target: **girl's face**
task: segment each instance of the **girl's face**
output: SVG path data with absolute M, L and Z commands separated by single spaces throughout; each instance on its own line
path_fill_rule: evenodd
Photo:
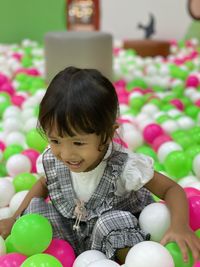
M 61 161 L 73 172 L 84 172 L 89 171 L 95 168 L 100 162 L 104 156 L 106 152 L 106 145 L 104 148 L 100 147 L 100 137 L 95 134 L 84 134 L 76 133 L 74 137 L 68 136 L 60 137 L 54 129 L 48 136 L 49 141 L 52 152 L 57 158 Z

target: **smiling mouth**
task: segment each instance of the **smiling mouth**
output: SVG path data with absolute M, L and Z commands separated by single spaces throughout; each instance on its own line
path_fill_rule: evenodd
M 78 161 L 80 162 L 75 161 L 77 162 L 71 161 L 66 161 L 65 163 L 70 167 L 74 168 L 78 168 L 82 165 L 80 164 L 84 161 Z

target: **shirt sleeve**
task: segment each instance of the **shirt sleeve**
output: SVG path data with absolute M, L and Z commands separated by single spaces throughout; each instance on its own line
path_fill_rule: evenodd
M 153 164 L 154 166 L 154 160 L 150 157 L 142 154 L 132 153 L 134 154 L 130 154 L 126 165 L 124 169 L 121 177 L 121 181 L 124 186 L 125 191 L 136 191 L 143 187 L 143 186 L 153 178 L 154 173 L 154 169 Z

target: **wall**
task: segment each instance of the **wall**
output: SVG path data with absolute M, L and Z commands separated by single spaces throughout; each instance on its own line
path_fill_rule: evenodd
M 138 23 L 148 24 L 149 20 L 149 14 L 151 13 L 155 16 L 156 22 L 156 32 L 153 38 L 156 39 L 179 39 L 183 38 L 192 20 L 188 13 L 187 8 L 187 0 L 101 0 L 101 29 L 104 31 L 113 33 L 116 38 L 121 39 L 140 39 L 144 37 L 144 32 L 137 28 Z
M 10 43 L 19 42 L 25 38 L 29 38 L 43 43 L 43 38 L 45 33 L 49 31 L 60 31 L 66 29 L 66 20 L 65 13 L 66 5 L 65 0 L 0 0 L 0 43 Z

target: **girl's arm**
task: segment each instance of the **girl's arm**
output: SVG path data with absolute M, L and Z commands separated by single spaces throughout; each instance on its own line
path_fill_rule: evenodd
M 153 179 L 148 182 L 145 187 L 154 194 L 165 201 L 170 211 L 171 217 L 171 223 L 170 227 L 165 234 L 162 240 L 161 239 L 161 244 L 165 245 L 166 243 L 174 241 L 178 244 L 182 252 L 183 257 L 186 262 L 188 259 L 188 247 L 192 252 L 194 260 L 198 260 L 200 255 L 200 240 L 191 229 L 189 225 L 189 219 L 188 202 L 184 190 L 176 183 L 174 181 L 159 173 L 155 172 Z
M 39 179 L 27 194 L 23 201 L 17 210 L 12 217 L 6 219 L 0 220 L 0 235 L 4 238 L 5 238 L 9 235 L 13 225 L 14 224 L 17 217 L 21 215 L 23 211 L 27 208 L 32 198 L 36 197 L 40 197 L 45 198 L 48 196 L 48 192 L 46 184 L 46 181 L 44 177 L 43 177 Z

